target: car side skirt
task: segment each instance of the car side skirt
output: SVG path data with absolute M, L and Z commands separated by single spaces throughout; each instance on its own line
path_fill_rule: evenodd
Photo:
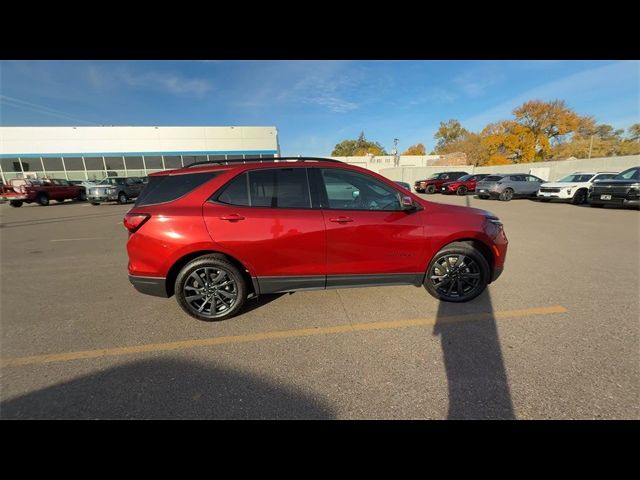
M 353 275 L 305 276 L 280 276 L 256 277 L 254 283 L 254 289 L 257 283 L 259 289 L 256 293 L 263 294 L 278 293 L 295 291 L 328 289 L 341 288 L 353 288 L 375 286 L 404 285 L 410 285 L 421 286 L 426 272 L 414 272 L 412 273 L 378 274 Z

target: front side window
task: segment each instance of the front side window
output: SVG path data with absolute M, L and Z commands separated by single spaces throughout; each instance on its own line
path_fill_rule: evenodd
M 367 175 L 342 169 L 321 169 L 321 176 L 326 192 L 328 203 L 328 208 L 333 209 L 368 210 L 389 210 L 394 211 L 401 210 L 400 193 L 394 189 L 379 181 Z

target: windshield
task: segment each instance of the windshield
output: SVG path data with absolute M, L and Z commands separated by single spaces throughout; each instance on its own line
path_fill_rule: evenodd
M 614 179 L 619 180 L 640 180 L 640 167 L 635 167 L 622 172 L 614 177 Z
M 592 174 L 571 174 L 557 181 L 560 182 L 587 182 L 593 178 L 595 176 Z

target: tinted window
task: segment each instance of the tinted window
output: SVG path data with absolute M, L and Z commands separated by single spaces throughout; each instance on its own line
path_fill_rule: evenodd
M 287 169 L 268 169 L 249 172 L 250 205 L 277 208 L 311 208 L 311 203 L 306 169 L 302 168 L 289 168 Z
M 526 178 L 526 180 L 530 182 L 541 182 L 542 180 L 537 177 L 529 175 L 524 177 Z
M 614 177 L 615 179 L 630 180 L 640 180 L 640 168 L 632 168 L 622 172 Z
M 217 196 L 216 199 L 219 202 L 233 205 L 248 206 L 250 205 L 249 200 L 248 189 L 247 174 L 244 173 L 234 179 L 224 187 Z
M 450 174 L 450 178 L 454 179 L 458 179 L 464 176 L 469 175 L 465 172 L 457 172 Z
M 328 208 L 335 209 L 374 210 L 401 210 L 399 192 L 370 176 L 346 170 L 330 169 L 321 169 L 321 174 L 326 191 L 328 202 Z
M 508 180 L 516 182 L 525 181 L 525 180 L 524 176 L 520 175 L 512 175 L 508 177 Z
M 594 178 L 594 182 L 596 180 L 602 180 L 614 178 L 617 175 L 615 174 L 603 174 L 602 175 L 598 175 Z
M 178 199 L 206 182 L 217 176 L 223 172 L 206 172 L 171 176 L 151 176 L 148 183 L 144 188 L 134 204 L 139 206 L 169 202 Z

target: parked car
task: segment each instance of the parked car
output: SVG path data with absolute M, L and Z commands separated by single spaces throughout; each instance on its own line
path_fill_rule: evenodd
M 463 176 L 468 175 L 468 172 L 442 172 L 434 174 L 427 179 L 416 181 L 414 185 L 416 192 L 432 194 L 439 190 L 444 183 L 448 181 L 456 180 Z
M 407 190 L 411 191 L 411 187 L 408 183 L 400 181 L 393 182 Z
M 640 166 L 627 169 L 610 179 L 597 181 L 592 184 L 588 192 L 588 202 L 591 207 L 602 207 L 606 205 L 629 206 L 640 207 Z
M 1 186 L 0 199 L 4 201 L 8 201 L 12 207 L 21 207 L 25 202 L 27 204 L 36 202 L 43 206 L 49 205 L 51 199 L 62 202 L 68 199 L 80 200 L 82 201 L 86 200 L 86 192 L 84 187 L 70 184 L 66 179 L 39 179 L 25 178 L 23 179 L 11 179 L 8 185 Z
M 515 197 L 535 197 L 540 186 L 545 181 L 537 177 L 529 174 L 495 174 L 484 178 L 476 184 L 476 192 L 479 198 L 485 199 L 492 198 L 496 198 L 502 201 L 509 201 Z
M 537 196 L 540 201 L 547 202 L 553 200 L 558 200 L 569 201 L 573 204 L 579 205 L 587 202 L 588 190 L 594 181 L 613 178 L 618 172 L 576 172 L 561 179 L 556 182 L 548 182 L 541 184 Z
M 477 182 L 489 176 L 489 174 L 473 174 L 471 175 L 465 175 L 454 181 L 446 182 L 442 184 L 440 191 L 444 194 L 456 193 L 458 195 L 465 195 L 469 192 L 475 192 Z
M 116 201 L 121 204 L 125 204 L 131 199 L 137 198 L 145 186 L 145 185 L 139 177 L 107 177 L 95 185 L 89 188 L 87 196 L 89 202 L 94 205 L 98 205 L 102 202 L 109 202 Z
M 185 312 L 199 320 L 218 320 L 236 315 L 249 296 L 301 290 L 390 285 L 423 285 L 431 295 L 443 301 L 462 302 L 473 299 L 502 273 L 507 249 L 507 240 L 500 220 L 485 210 L 428 202 L 379 174 L 334 160 L 280 157 L 277 162 L 229 161 L 227 165 L 193 165 L 181 169 L 154 173 L 149 176 L 149 184 L 123 219 L 129 234 L 127 244 L 129 281 L 142 293 L 164 297 L 175 295 L 178 303 Z

